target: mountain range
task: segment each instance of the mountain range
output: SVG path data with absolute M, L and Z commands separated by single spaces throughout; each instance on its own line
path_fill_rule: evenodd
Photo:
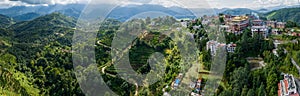
M 44 41 L 44 38 L 57 38 L 57 35 L 65 35 L 69 32 L 73 32 L 70 30 L 73 30 L 76 25 L 77 20 L 75 18 L 63 15 L 63 14 L 56 12 L 43 16 L 41 16 L 35 19 L 28 21 L 24 21 L 16 22 L 13 19 L 6 16 L 0 15 L 1 21 L 6 21 L 0 23 L 0 29 L 5 28 L 5 29 L 10 31 L 10 33 L 7 33 L 7 31 L 3 31 L 0 35 L 5 37 L 10 36 L 13 34 L 12 38 L 19 38 L 16 40 L 23 43 L 36 42 L 45 42 L 50 40 L 48 40 Z M 11 35 L 6 35 L 9 34 Z
M 286 22 L 289 21 L 298 22 L 296 23 L 300 24 L 300 8 L 282 8 L 284 9 L 275 10 L 264 14 L 264 16 L 268 19 L 274 19 L 274 20 Z
M 225 8 L 220 9 L 214 8 L 199 8 L 189 9 L 175 6 L 171 7 L 166 7 L 159 5 L 155 5 L 146 4 L 142 5 L 133 5 L 121 6 L 114 8 L 108 16 L 108 18 L 112 18 L 121 21 L 125 21 L 135 16 L 140 17 L 157 17 L 159 16 L 170 15 L 178 19 L 183 18 L 194 18 L 198 16 L 209 15 L 216 15 L 219 13 L 235 15 L 240 15 L 252 13 L 258 13 L 262 16 L 266 17 L 270 19 L 274 19 L 282 21 L 289 20 L 293 20 L 297 22 L 300 22 L 296 17 L 299 12 L 298 9 L 299 6 L 289 6 L 289 8 L 278 9 L 283 7 L 281 6 L 269 8 L 263 8 L 258 10 L 254 10 L 245 8 L 237 8 L 233 9 Z M 25 21 L 29 21 L 37 18 L 43 16 L 56 12 L 60 13 L 63 15 L 75 18 L 78 18 L 86 6 L 87 5 L 81 4 L 72 4 L 62 5 L 56 4 L 58 5 L 40 6 L 28 6 L 30 7 L 22 6 L 17 6 L 5 9 L 0 9 L 0 13 L 1 23 L 9 25 L 15 22 Z M 293 9 L 293 12 L 285 12 L 289 9 Z
M 7 16 L 3 15 L 0 14 L 0 28 L 4 28 L 12 24 L 14 23 L 12 22 L 14 22 L 12 18 Z
M 173 16 L 177 18 L 193 18 L 197 17 L 195 15 L 199 16 L 208 15 L 215 15 L 219 13 L 226 13 L 230 14 L 239 15 L 251 12 L 257 12 L 254 10 L 244 8 L 232 9 L 224 8 L 220 9 L 212 8 L 199 8 L 189 9 L 175 6 L 171 7 L 166 7 L 159 5 L 155 5 L 145 4 L 143 5 L 135 5 L 119 6 L 112 10 L 108 17 L 111 18 L 117 19 L 121 21 L 125 21 L 133 16 L 146 12 L 160 12 Z M 87 5 L 81 4 L 74 4 L 62 5 L 56 4 L 58 5 L 40 6 L 17 6 L 5 9 L 0 9 L 0 14 L 1 14 L 14 18 L 14 20 L 19 21 L 26 21 L 31 20 L 44 15 L 50 14 L 54 12 L 58 12 L 70 17 L 78 18 L 86 6 Z M 161 16 L 161 14 L 153 15 L 155 14 L 150 14 L 149 17 L 154 17 Z

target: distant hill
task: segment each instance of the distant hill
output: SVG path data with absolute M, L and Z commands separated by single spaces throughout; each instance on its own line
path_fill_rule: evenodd
M 13 16 L 14 20 L 19 21 L 27 21 L 32 20 L 42 15 L 37 13 L 32 12 L 30 13 L 28 13 L 20 15 L 14 17 Z
M 175 17 L 176 18 L 195 18 L 194 14 L 190 11 L 187 9 L 179 7 L 169 7 L 169 8 L 159 5 L 151 5 L 147 4 L 145 5 L 135 5 L 120 7 L 116 7 L 118 8 L 113 9 L 109 16 L 111 18 L 117 19 L 121 21 L 124 21 L 132 17 L 133 16 L 146 12 L 162 12 L 167 14 L 148 14 L 149 17 L 156 17 L 164 15 L 170 15 Z M 146 15 L 145 17 L 147 17 Z
M 245 8 L 238 8 L 234 9 L 228 9 L 222 12 L 219 12 L 225 14 L 238 15 L 251 14 L 252 12 L 257 13 L 259 13 L 257 11 Z
M 57 4 L 58 5 L 41 6 L 15 6 L 10 8 L 4 9 L 0 9 L 0 14 L 2 14 L 10 17 L 14 17 L 21 16 L 25 14 L 30 15 L 34 15 L 31 13 L 36 13 L 35 16 L 36 14 L 45 15 L 50 14 L 54 12 L 59 12 L 65 15 L 70 16 L 77 18 L 79 16 L 78 12 L 79 13 L 84 9 L 85 5 L 83 4 L 69 4 L 65 5 Z
M 20 22 L 15 24 L 10 27 L 15 33 L 15 38 L 17 38 L 21 41 L 19 42 L 28 42 L 43 41 L 43 38 L 47 37 L 48 38 L 55 38 L 56 35 L 64 34 L 76 26 L 76 19 L 64 15 L 59 13 L 53 13 L 51 14 L 39 17 L 33 20 L 29 21 Z
M 263 8 L 256 11 L 260 13 L 265 13 L 269 12 L 269 10 L 265 8 Z
M 215 15 L 219 13 L 229 14 L 234 15 L 240 15 L 249 14 L 252 12 L 256 13 L 265 14 L 262 16 L 267 16 L 269 17 L 273 15 L 272 12 L 276 12 L 271 10 L 282 8 L 281 7 L 283 6 L 280 6 L 272 8 L 264 8 L 257 10 L 253 10 L 245 8 L 227 9 L 229 8 L 216 9 L 215 7 L 214 9 L 210 8 L 196 8 L 188 9 L 180 7 L 166 7 L 159 5 L 143 4 L 145 5 L 129 5 L 116 7 L 116 8 L 112 10 L 108 17 L 123 21 L 130 19 L 133 16 L 146 12 L 162 12 L 175 17 L 178 18 L 193 18 L 197 17 L 195 15 L 201 16 L 206 15 Z M 75 19 L 79 17 L 82 11 L 86 6 L 87 5 L 81 4 L 70 4 L 64 5 L 56 4 L 58 5 L 42 6 L 17 6 L 6 9 L 0 9 L 0 14 L 2 14 L 13 18 L 17 21 L 25 21 L 32 20 L 45 15 L 50 14 L 54 12 L 58 12 L 64 15 L 74 17 Z M 163 16 L 161 15 L 163 14 L 148 14 L 148 16 L 153 17 Z M 281 18 L 277 18 L 278 16 L 273 17 L 281 20 Z M 285 9 L 279 9 L 281 10 L 276 10 L 278 11 L 283 10 Z M 141 18 L 144 15 L 140 15 Z M 104 6 L 109 6 L 107 5 L 101 5 Z M 292 14 L 297 14 L 295 13 L 289 13 Z M 292 6 L 295 7 L 297 6 Z
M 0 9 L 0 13 L 10 17 L 14 17 L 16 20 L 21 21 L 31 20 L 34 19 L 39 16 L 50 14 L 54 12 L 58 12 L 63 14 L 67 16 L 72 16 L 70 17 L 78 18 L 80 15 L 85 6 L 86 5 L 80 4 L 69 4 L 67 5 L 60 5 L 40 6 L 32 6 L 28 7 L 24 6 L 17 6 L 6 9 Z M 159 5 L 154 5 L 147 4 L 143 5 L 136 5 L 120 6 L 112 10 L 112 11 L 109 17 L 123 21 L 128 19 L 131 17 L 140 13 L 152 11 L 158 11 L 167 13 L 169 15 L 173 16 L 177 18 L 184 18 L 188 17 L 191 18 L 196 17 L 189 10 L 184 8 L 178 7 L 166 7 Z M 153 15 L 153 17 L 158 17 L 154 15 Z M 107 5 L 102 5 L 105 6 Z
M 5 28 L 9 26 L 14 23 L 13 19 L 7 16 L 3 15 L 0 14 L 0 28 Z
M 270 19 L 274 19 L 278 21 L 293 21 L 298 23 L 299 25 L 300 23 L 300 8 L 283 8 L 285 9 L 281 9 L 269 12 L 265 14 L 263 15 L 265 15 L 267 19 L 272 20 Z

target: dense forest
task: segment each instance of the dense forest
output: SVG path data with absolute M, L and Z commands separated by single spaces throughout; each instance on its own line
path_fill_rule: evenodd
M 0 95 L 17 96 L 35 96 L 39 95 L 52 96 L 68 96 L 72 95 L 76 96 L 80 96 L 84 95 L 79 85 L 75 75 L 72 57 L 72 40 L 76 24 L 76 19 L 57 13 L 53 13 L 32 20 L 20 22 L 4 15 L 0 15 L 0 52 Z M 172 89 L 165 87 L 171 85 L 173 81 L 182 70 L 188 70 L 184 68 L 189 65 L 182 61 L 182 57 L 180 53 L 179 45 L 187 42 L 179 40 L 173 40 L 161 32 L 177 31 L 169 36 L 182 38 L 186 39 L 177 28 L 181 23 L 175 19 L 166 15 L 166 17 L 139 19 L 134 19 L 125 23 L 112 19 L 107 19 L 99 29 L 97 35 L 95 47 L 97 68 L 99 71 L 103 71 L 101 75 L 108 86 L 117 94 L 123 96 L 132 96 L 135 94 L 142 96 L 146 95 L 155 96 L 162 95 L 164 90 L 169 91 Z M 277 83 L 283 78 L 280 73 L 288 73 L 293 75 L 299 77 L 297 70 L 291 63 L 290 58 L 300 58 L 300 52 L 295 50 L 299 50 L 299 44 L 294 44 L 290 43 L 279 47 L 278 52 L 279 56 L 272 55 L 272 50 L 275 48 L 273 44 L 274 38 L 265 39 L 259 34 L 252 35 L 249 29 L 244 31 L 243 34 L 238 35 L 222 32 L 226 38 L 224 40 L 216 37 L 214 33 L 216 29 L 212 28 L 211 32 L 204 28 L 207 25 L 202 25 L 201 19 L 196 19 L 195 22 L 190 23 L 188 27 L 183 29 L 189 31 L 197 44 L 198 49 L 196 53 L 200 55 L 199 59 L 204 70 L 209 72 L 211 68 L 213 56 L 210 54 L 210 50 L 206 50 L 206 42 L 210 40 L 216 40 L 223 43 L 237 43 L 236 53 L 226 53 L 226 67 L 220 85 L 216 91 L 215 96 L 273 96 L 277 95 Z M 159 52 L 164 56 L 165 66 L 164 74 L 159 76 L 160 80 L 154 84 L 136 87 L 135 85 L 124 80 L 116 74 L 121 70 L 116 69 L 112 63 L 111 54 L 112 50 L 111 46 L 115 35 L 121 32 L 134 31 L 131 30 L 133 22 L 140 24 L 139 28 L 145 32 L 137 38 L 133 43 L 130 50 L 128 52 L 131 65 L 135 72 L 142 74 L 150 73 L 151 66 L 149 64 L 148 60 L 154 52 Z M 297 27 L 300 21 L 297 18 L 299 9 L 295 8 L 283 9 L 267 13 L 267 18 L 282 21 L 287 21 L 291 20 L 296 22 L 287 22 L 290 27 Z M 266 66 L 259 69 L 255 69 L 252 64 L 246 59 L 250 57 L 262 58 Z M 194 30 L 193 26 L 200 26 L 202 27 Z M 88 57 L 82 57 L 81 60 L 88 60 Z M 205 78 L 204 76 L 204 81 L 211 77 Z M 79 69 L 87 66 L 80 66 Z M 286 48 L 289 52 L 285 53 Z M 296 60 L 299 64 L 300 60 Z
M 68 96 L 73 95 L 84 95 L 81 90 L 75 75 L 72 60 L 72 52 L 71 48 L 73 33 L 74 35 L 76 21 L 74 18 L 65 16 L 59 13 L 53 13 L 48 15 L 42 16 L 36 19 L 28 21 L 17 22 L 6 16 L 1 17 L 4 21 L 0 30 L 1 34 L 0 35 L 1 56 L 0 60 L 1 69 L 0 73 L 1 77 L 1 89 L 0 94 L 5 95 L 44 95 L 59 96 L 64 95 Z M 162 94 L 161 89 L 167 85 L 170 85 L 171 81 L 176 77 L 180 69 L 180 58 L 178 50 L 175 43 L 170 41 L 165 35 L 161 35 L 159 32 L 178 22 L 174 18 L 170 17 L 163 17 L 165 18 L 160 18 L 141 20 L 137 21 L 144 23 L 144 27 L 150 26 L 151 21 L 158 23 L 150 30 L 149 28 L 148 34 L 138 40 L 130 51 L 130 62 L 132 62 L 133 69 L 139 73 L 147 73 L 150 71 L 147 62 L 148 57 L 155 52 L 163 53 L 166 57 L 167 64 L 166 69 L 167 74 L 163 77 L 162 81 L 146 87 L 139 88 L 139 95 L 157 95 Z M 135 86 L 123 80 L 119 77 L 115 77 L 117 70 L 108 62 L 111 62 L 110 55 L 110 48 L 104 46 L 110 46 L 113 38 L 122 23 L 116 20 L 108 19 L 103 23 L 98 32 L 96 48 L 96 59 L 99 68 L 107 67 L 105 70 L 106 73 L 102 74 L 103 78 L 109 87 L 118 94 L 123 96 L 126 95 L 134 94 Z M 164 24 L 163 28 L 159 26 Z
M 264 17 L 265 17 L 270 20 L 275 20 L 285 22 L 290 21 L 297 22 L 297 24 L 300 24 L 300 17 L 299 19 L 300 13 L 300 8 L 286 8 L 282 9 L 276 10 L 266 13 L 265 15 L 264 13 Z
M 71 94 L 83 95 L 80 89 L 74 74 L 73 69 L 71 49 L 71 39 L 73 35 L 74 29 L 75 19 L 61 15 L 60 13 L 54 13 L 49 15 L 43 16 L 31 21 L 17 22 L 10 18 L 5 16 L 1 16 L 5 22 L 0 24 L 1 28 L 0 27 L 1 35 L 0 33 L 1 59 L 1 67 L 0 71 L 1 77 L 1 89 L 0 94 L 5 95 L 13 96 L 22 95 L 31 95 L 35 96 L 40 95 L 53 95 L 57 96 L 62 95 L 73 95 Z

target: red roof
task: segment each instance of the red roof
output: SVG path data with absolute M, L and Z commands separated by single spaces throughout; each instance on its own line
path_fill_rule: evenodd
M 281 90 L 278 90 L 278 96 L 281 96 Z
M 288 96 L 299 96 L 299 94 L 297 93 L 295 94 L 291 94 Z
M 287 93 L 288 91 L 288 81 L 286 80 L 284 80 L 284 85 L 286 86 L 284 86 L 286 90 Z
M 232 44 L 231 47 L 236 47 L 236 44 Z
M 281 83 L 278 83 L 278 90 L 279 88 L 278 92 L 278 96 L 281 96 Z

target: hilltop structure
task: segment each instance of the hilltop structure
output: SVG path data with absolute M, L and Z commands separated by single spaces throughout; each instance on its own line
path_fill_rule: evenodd
M 233 33 L 237 35 L 242 33 L 245 29 L 249 28 L 252 31 L 252 37 L 254 33 L 258 33 L 263 35 L 266 39 L 270 34 L 279 34 L 281 33 L 279 29 L 283 29 L 286 28 L 286 22 L 269 21 L 265 21 L 258 18 L 260 17 L 257 17 L 249 15 L 237 16 L 227 15 L 223 15 L 219 17 L 224 19 L 223 25 L 220 25 L 220 27 L 224 30 L 228 32 Z

